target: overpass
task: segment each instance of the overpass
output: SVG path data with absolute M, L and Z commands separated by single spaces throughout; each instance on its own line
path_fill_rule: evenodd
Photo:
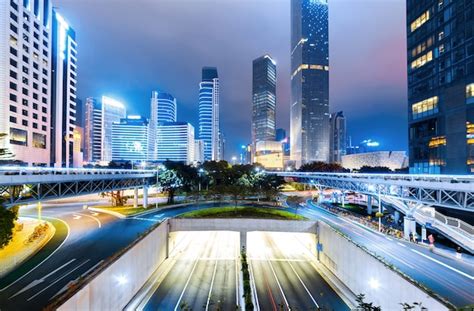
M 24 167 L 0 167 L 0 197 L 3 197 L 6 201 L 7 206 L 36 202 L 40 202 L 44 200 L 71 197 L 81 195 L 129 189 L 135 189 L 136 198 L 138 193 L 137 189 L 142 187 L 144 190 L 144 207 L 147 203 L 147 187 L 156 183 L 156 171 L 152 170 L 131 170 L 97 169 L 60 168 Z
M 320 189 L 325 188 L 338 189 L 344 192 L 355 192 L 367 195 L 368 199 L 368 207 L 371 208 L 372 198 L 378 199 L 379 204 L 389 205 L 405 214 L 404 221 L 404 234 L 407 239 L 409 234 L 415 231 L 416 221 L 421 225 L 433 228 L 471 252 L 474 253 L 474 227 L 458 219 L 446 216 L 436 211 L 436 207 L 441 207 L 469 212 L 474 212 L 474 176 L 466 175 L 419 175 L 397 174 L 370 174 L 346 173 L 298 172 L 268 172 L 284 177 L 295 178 L 301 182 L 310 184 Z

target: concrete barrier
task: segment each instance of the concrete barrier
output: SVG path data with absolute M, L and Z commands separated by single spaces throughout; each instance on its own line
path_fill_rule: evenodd
M 415 302 L 421 302 L 423 306 L 429 310 L 448 310 L 447 307 L 414 284 L 402 275 L 337 232 L 328 225 L 319 221 L 319 241 L 320 245 L 319 258 L 320 262 L 325 266 L 355 294 L 365 294 L 365 302 L 371 302 L 385 310 L 401 310 L 401 303 L 408 303 L 412 305 Z
M 70 298 L 57 309 L 60 310 L 76 311 L 98 310 L 122 310 L 158 267 L 167 258 L 168 228 L 168 223 L 165 221 L 121 256 L 92 279 Z

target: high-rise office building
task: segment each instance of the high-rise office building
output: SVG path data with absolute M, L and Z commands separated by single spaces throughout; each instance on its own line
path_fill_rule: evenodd
M 61 167 L 68 167 L 81 164 L 79 146 L 74 145 L 81 140 L 75 132 L 76 114 L 76 88 L 77 66 L 75 32 L 58 12 L 52 9 L 52 3 L 48 0 L 22 1 L 21 0 L 0 1 L 0 133 L 7 135 L 7 139 L 3 140 L 4 146 L 12 152 L 14 160 L 22 161 L 30 165 L 43 165 Z
M 277 128 L 279 129 L 276 129 L 276 141 L 278 141 L 282 143 L 284 154 L 287 158 L 288 157 L 290 156 L 290 145 L 289 138 L 285 129 L 281 128 Z
M 148 121 L 146 118 L 139 116 L 129 116 L 118 121 L 112 124 L 112 161 L 124 161 L 139 162 L 148 160 Z
M 153 91 L 151 99 L 151 113 L 149 129 L 149 145 L 148 143 L 149 150 L 150 160 L 157 160 L 158 154 L 157 133 L 157 129 L 160 124 L 173 122 L 177 122 L 177 101 L 175 97 L 168 93 L 164 92 Z
M 409 169 L 411 173 L 440 173 L 459 174 L 474 173 L 474 38 L 473 34 L 474 22 L 472 15 L 474 8 L 473 0 L 407 0 L 407 50 L 409 131 Z
M 84 137 L 85 141 L 84 146 L 84 160 L 88 162 L 111 161 L 112 159 L 112 125 L 114 122 L 118 122 L 126 116 L 125 106 L 120 102 L 107 96 L 103 96 L 100 100 L 90 97 L 86 99 L 85 110 L 85 114 Z
M 204 157 L 205 161 L 215 160 L 217 161 L 221 159 L 219 152 L 220 141 L 219 138 L 220 133 L 219 126 L 219 81 L 217 68 L 213 67 L 203 67 L 202 72 L 202 81 L 200 82 L 199 99 L 199 139 L 204 140 Z
M 344 116 L 342 111 L 331 114 L 330 119 L 330 157 L 329 161 L 332 163 L 341 163 L 341 157 L 346 154 L 346 120 Z
M 199 163 L 203 163 L 204 161 L 204 143 L 203 141 L 199 139 L 195 139 L 194 156 L 194 162 Z
M 328 32 L 328 5 L 327 0 L 291 0 L 291 95 L 290 126 L 291 158 L 298 167 L 304 163 L 315 161 L 328 161 L 329 157 L 329 55 Z
M 77 45 L 75 39 L 75 32 L 58 12 L 53 9 L 52 30 L 52 49 L 51 68 L 52 68 L 51 81 L 51 164 L 57 167 L 72 167 L 74 163 L 74 157 L 80 157 L 76 150 L 80 150 L 80 146 L 74 147 L 74 143 L 81 142 L 73 137 L 79 133 L 74 134 L 76 119 L 76 104 L 77 50 Z
M 0 133 L 7 135 L 6 139 L 2 139 L 4 146 L 0 146 L 9 149 L 12 154 L 14 160 L 22 161 L 31 165 L 49 165 L 51 152 L 51 114 L 55 112 L 51 108 L 51 77 L 52 9 L 49 1 L 6 1 L 0 1 Z
M 102 113 L 101 102 L 96 99 L 92 97 L 87 97 L 84 107 L 84 161 L 89 162 L 95 162 L 100 161 L 101 156 L 102 124 Z
M 106 96 L 102 96 L 101 111 L 102 120 L 101 125 L 101 161 L 107 162 L 112 160 L 112 125 L 114 122 L 118 122 L 126 116 L 126 110 L 124 105 L 120 102 L 116 100 Z
M 253 61 L 252 99 L 252 142 L 255 147 L 258 141 L 275 141 L 275 123 L 276 101 L 276 62 L 267 54 L 258 58 Z
M 190 123 L 184 122 L 170 122 L 160 124 L 157 129 L 157 144 L 159 144 L 157 161 L 161 162 L 168 161 L 175 161 L 190 164 L 194 162 L 195 158 L 194 150 L 195 146 L 195 137 L 194 128 Z

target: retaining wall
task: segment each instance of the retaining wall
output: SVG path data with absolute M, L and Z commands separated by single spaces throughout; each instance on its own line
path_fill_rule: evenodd
M 365 302 L 373 302 L 376 306 L 381 306 L 382 310 L 402 310 L 400 303 L 408 303 L 421 302 L 423 306 L 431 310 L 448 310 L 448 308 L 437 300 L 376 258 L 350 241 L 323 222 L 319 222 L 319 243 L 322 244 L 322 251 L 319 252 L 319 258 L 322 263 L 355 294 L 365 294 Z
M 167 253 L 168 223 L 165 221 L 115 261 L 96 276 L 62 305 L 57 310 L 77 311 L 98 310 L 122 310 L 138 291 L 162 262 L 166 259 Z

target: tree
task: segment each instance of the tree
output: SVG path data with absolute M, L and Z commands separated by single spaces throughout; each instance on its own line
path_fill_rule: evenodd
M 158 174 L 158 178 L 157 185 L 162 188 L 162 191 L 167 193 L 167 203 L 169 204 L 173 204 L 176 190 L 182 186 L 183 184 L 182 180 L 174 170 L 171 170 L 165 169 Z
M 374 306 L 372 302 L 370 303 L 365 302 L 365 296 L 364 294 L 360 294 L 356 296 L 356 301 L 358 304 L 357 308 L 358 310 L 369 311 L 381 311 L 381 307 L 379 306 Z
M 320 161 L 314 161 L 314 162 L 303 164 L 299 169 L 299 171 L 308 172 L 346 172 L 349 170 L 344 169 L 340 164 L 336 163 L 328 163 Z
M 17 219 L 18 211 L 18 207 L 14 207 L 10 209 L 8 209 L 4 206 L 3 201 L 0 201 L 0 249 L 8 245 L 11 240 L 13 236 L 13 231 L 15 226 L 15 222 Z
M 100 196 L 103 197 L 110 197 L 112 206 L 123 206 L 127 204 L 128 198 L 123 194 L 123 190 L 116 190 L 118 191 L 104 192 L 100 193 Z

